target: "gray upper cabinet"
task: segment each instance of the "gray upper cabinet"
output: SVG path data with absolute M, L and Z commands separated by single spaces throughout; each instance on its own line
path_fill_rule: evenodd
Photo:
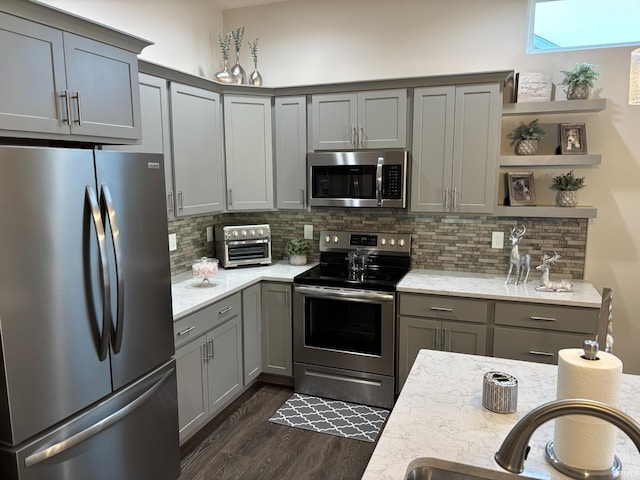
M 232 211 L 273 209 L 274 205 L 273 183 L 273 159 L 271 97 L 263 97 L 224 95 L 225 148 L 226 156 L 228 199 L 228 209 Z
M 407 115 L 407 93 L 405 89 L 384 90 L 337 94 L 318 94 L 312 96 L 312 150 L 337 150 L 391 148 L 405 148 L 407 143 L 406 135 Z
M 172 153 L 173 157 L 176 204 L 176 216 L 221 212 L 224 208 L 224 163 L 222 133 L 222 114 L 219 94 L 207 90 L 171 82 L 170 88 Z
M 306 205 L 306 154 L 307 150 L 306 97 L 301 95 L 296 97 L 276 97 L 275 102 L 275 132 L 276 140 L 275 149 L 277 209 L 304 209 Z
M 496 185 L 502 100 L 500 84 L 490 84 L 419 88 L 415 90 L 414 105 L 411 211 L 418 212 L 493 213 L 496 205 Z
M 141 138 L 140 105 L 138 82 L 137 55 L 131 51 L 22 18 L 0 12 L 0 62 L 3 66 L 3 73 L 0 77 L 0 134 L 14 137 L 56 139 L 100 143 L 132 143 Z
M 170 122 L 169 110 L 168 89 L 167 81 L 162 78 L 140 73 L 139 80 L 141 112 L 142 140 L 139 144 L 119 146 L 110 146 L 106 148 L 112 150 L 162 154 L 164 158 L 167 215 L 169 220 L 174 219 L 173 168 L 171 155 Z

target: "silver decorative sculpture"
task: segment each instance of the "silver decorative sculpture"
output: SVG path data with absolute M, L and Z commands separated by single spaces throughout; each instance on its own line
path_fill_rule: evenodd
M 519 243 L 526 232 L 526 226 L 524 224 L 520 230 L 516 231 L 516 227 L 512 228 L 509 238 L 512 244 L 512 248 L 510 258 L 510 266 L 507 277 L 505 281 L 506 285 L 509 281 L 514 266 L 516 268 L 515 281 L 515 285 L 526 282 L 530 271 L 530 254 L 523 254 L 519 252 Z M 524 281 L 521 280 L 524 275 Z
M 557 262 L 561 258 L 554 250 L 554 255 L 553 257 L 543 254 L 542 259 L 542 264 L 536 267 L 536 270 L 543 271 L 540 280 L 540 285 L 536 289 L 537 291 L 554 292 L 573 292 L 573 284 L 567 280 L 551 281 L 549 275 L 551 265 Z

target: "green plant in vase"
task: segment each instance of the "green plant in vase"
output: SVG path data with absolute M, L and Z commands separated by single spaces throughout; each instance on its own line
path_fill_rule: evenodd
M 218 72 L 214 75 L 214 80 L 218 81 L 218 82 L 227 84 L 232 83 L 236 83 L 236 77 L 233 73 L 228 70 L 228 63 L 229 57 L 230 45 L 232 38 L 232 34 L 229 32 L 223 36 L 222 33 L 219 33 L 219 44 L 224 64 L 224 67 L 222 71 Z
M 518 155 L 533 155 L 537 152 L 538 146 L 538 141 L 544 137 L 546 133 L 538 123 L 539 119 L 536 119 L 527 124 L 521 121 L 519 125 L 510 133 L 506 136 L 513 141 L 511 141 L 511 146 L 515 145 L 515 153 Z
M 561 71 L 565 76 L 561 84 L 567 87 L 566 92 L 568 100 L 579 99 L 586 99 L 589 97 L 590 91 L 594 86 L 595 82 L 600 73 L 595 70 L 596 66 L 588 63 L 579 63 L 572 70 L 566 71 Z
M 239 57 L 245 30 L 245 26 L 243 26 L 231 32 L 233 39 L 235 48 L 236 56 L 236 61 L 235 65 L 231 68 L 231 73 L 236 76 L 236 83 L 241 84 L 246 84 L 246 73 L 244 69 L 240 64 Z
M 289 257 L 289 262 L 293 265 L 303 265 L 307 263 L 307 256 L 311 249 L 310 245 L 304 239 L 300 238 L 293 238 L 288 241 L 285 247 L 284 254 Z
M 578 202 L 578 197 L 576 192 L 586 186 L 585 181 L 585 177 L 575 177 L 572 169 L 568 173 L 559 175 L 552 177 L 551 189 L 557 190 L 556 198 L 556 202 L 559 206 L 566 207 L 574 207 Z

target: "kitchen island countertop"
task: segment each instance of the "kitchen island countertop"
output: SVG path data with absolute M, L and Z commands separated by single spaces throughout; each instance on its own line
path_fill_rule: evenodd
M 172 277 L 171 282 L 173 315 L 174 321 L 184 317 L 230 295 L 261 281 L 273 281 L 292 282 L 295 276 L 313 267 L 317 263 L 311 263 L 301 266 L 290 265 L 285 259 L 266 266 L 246 267 L 240 267 L 232 269 L 226 269 L 220 268 L 216 276 L 211 279 L 212 287 L 201 287 L 202 280 L 193 277 L 190 271 Z
M 500 276 L 485 274 L 430 270 L 424 269 L 412 269 L 401 281 L 396 288 L 400 292 L 445 295 L 513 301 L 599 308 L 602 300 L 601 295 L 592 284 L 579 280 L 570 280 L 574 285 L 574 292 L 543 292 L 535 290 L 540 281 L 534 271 L 531 272 L 528 282 L 515 286 L 513 282 L 513 275 L 509 284 L 505 284 L 506 275 Z
M 467 464 L 502 472 L 493 457 L 507 434 L 518 420 L 535 407 L 555 399 L 557 367 L 553 365 L 429 350 L 421 350 L 384 429 L 364 474 L 363 480 L 402 480 L 411 461 L 421 457 L 429 457 Z M 517 412 L 509 414 L 495 413 L 482 408 L 482 393 L 483 375 L 492 369 L 514 375 L 519 380 Z M 553 420 L 538 428 L 530 440 L 531 449 L 522 474 L 537 478 L 558 480 L 569 478 L 554 470 L 544 459 L 544 447 L 553 437 Z M 630 439 L 618 430 L 616 452 L 622 463 L 622 479 L 640 479 L 640 454 Z M 637 420 L 640 419 L 640 376 L 624 374 L 620 393 L 620 409 Z

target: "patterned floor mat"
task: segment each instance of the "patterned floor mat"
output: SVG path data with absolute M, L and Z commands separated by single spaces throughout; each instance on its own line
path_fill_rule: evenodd
M 295 393 L 279 408 L 268 421 L 288 426 L 370 442 L 374 442 L 390 411 L 383 409 Z

